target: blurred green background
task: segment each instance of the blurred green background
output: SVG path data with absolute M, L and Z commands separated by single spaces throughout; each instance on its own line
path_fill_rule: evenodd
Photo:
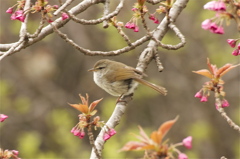
M 91 57 L 83 55 L 61 39 L 56 34 L 52 34 L 43 40 L 20 52 L 5 58 L 0 64 L 1 68 L 0 93 L 0 112 L 9 116 L 7 120 L 0 124 L 0 147 L 11 150 L 15 149 L 20 151 L 19 157 L 26 159 L 57 159 L 66 158 L 70 159 L 81 158 L 89 158 L 91 150 L 87 137 L 81 140 L 70 133 L 71 128 L 77 124 L 79 112 L 71 107 L 66 103 L 80 103 L 79 94 L 89 93 L 91 101 L 104 97 L 103 101 L 97 107 L 101 119 L 107 121 L 114 109 L 116 98 L 109 95 L 95 85 L 92 79 L 92 74 L 86 71 L 99 59 L 107 58 L 119 61 L 135 67 L 141 51 L 146 47 L 147 43 L 130 52 L 114 57 Z M 220 67 L 226 63 L 236 64 L 240 62 L 239 58 L 231 55 L 232 49 L 225 41 L 229 38 L 238 38 L 237 28 L 233 20 L 230 26 L 225 27 L 225 35 L 217 35 L 201 29 L 201 21 L 214 16 L 213 12 L 202 9 L 207 0 L 191 0 L 177 20 L 176 24 L 185 36 L 187 43 L 184 48 L 176 51 L 170 51 L 159 48 L 160 57 L 164 67 L 164 72 L 158 73 L 154 61 L 150 64 L 147 70 L 147 79 L 168 89 L 168 95 L 164 97 L 144 86 L 139 86 L 122 119 L 120 125 L 116 128 L 117 134 L 106 143 L 103 153 L 103 158 L 138 158 L 143 156 L 143 152 L 117 152 L 128 140 L 138 140 L 129 133 L 138 133 L 137 125 L 141 125 L 148 134 L 159 127 L 162 123 L 179 115 L 180 117 L 167 136 L 171 143 L 181 142 L 186 136 L 193 136 L 193 146 L 192 150 L 180 149 L 192 159 L 214 159 L 224 156 L 230 159 L 240 159 L 240 141 L 239 134 L 231 128 L 215 109 L 213 93 L 207 103 L 200 103 L 194 95 L 208 79 L 202 76 L 192 73 L 192 71 L 207 68 L 206 62 L 207 56 L 215 64 Z M 83 47 L 93 50 L 101 50 L 105 51 L 119 48 L 126 45 L 112 27 L 104 30 L 101 25 L 93 26 L 83 26 L 70 22 L 61 30 Z M 228 115 L 239 125 L 240 71 L 239 67 L 230 71 L 224 78 L 225 84 L 226 97 L 231 106 L 225 109 Z M 20 21 L 10 21 L 10 15 L 4 12 L 16 2 L 11 0 L 0 2 L 1 21 L 0 42 L 5 43 L 15 42 L 18 38 Z M 102 13 L 103 4 L 91 8 L 79 16 L 81 18 L 90 19 L 99 17 Z M 124 9 L 119 16 L 119 20 L 126 22 L 131 18 L 131 7 L 135 1 L 127 1 Z M 164 37 L 163 42 L 175 44 L 179 41 L 171 31 Z M 136 39 L 144 34 L 144 30 L 140 26 L 140 33 L 135 33 L 130 30 L 126 30 L 132 40 Z M 29 29 L 32 33 L 38 24 L 38 16 L 34 15 L 31 19 Z M 148 21 L 151 29 L 157 25 Z M 50 1 L 51 5 L 57 1 Z M 150 6 L 148 10 L 156 8 Z M 113 10 L 115 5 L 111 5 Z

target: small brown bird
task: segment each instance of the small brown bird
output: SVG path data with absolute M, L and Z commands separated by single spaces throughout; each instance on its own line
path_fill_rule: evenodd
M 160 94 L 165 95 L 167 94 L 167 90 L 165 88 L 158 86 L 143 79 L 141 77 L 146 76 L 144 73 L 132 67 L 126 65 L 122 63 L 106 59 L 102 59 L 102 60 L 97 61 L 92 69 L 88 70 L 88 71 L 92 71 L 94 74 L 94 82 L 100 87 L 110 94 L 114 96 L 129 95 L 133 93 L 139 83 L 140 83 L 149 87 L 155 90 L 160 93 Z

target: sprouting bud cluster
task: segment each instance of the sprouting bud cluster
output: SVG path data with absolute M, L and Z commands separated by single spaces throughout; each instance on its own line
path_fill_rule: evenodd
M 220 68 L 217 68 L 216 65 L 211 64 L 209 60 L 210 59 L 207 59 L 207 64 L 209 69 L 210 70 L 204 69 L 197 71 L 193 71 L 193 72 L 204 76 L 209 78 L 211 80 L 209 81 L 204 83 L 203 87 L 195 94 L 195 97 L 200 99 L 201 102 L 207 102 L 210 95 L 211 90 L 212 91 L 218 94 L 218 98 L 220 99 L 222 108 L 230 106 L 229 105 L 229 103 L 225 98 L 226 93 L 223 91 L 223 87 L 224 81 L 221 79 L 223 75 L 227 73 L 229 71 L 239 65 L 226 64 Z
M 9 149 L 4 150 L 0 148 L 0 159 L 11 159 L 9 158 L 14 159 L 22 159 L 18 157 L 19 151 L 15 150 L 7 150 Z
M 177 158 L 174 156 L 178 155 L 178 159 L 188 159 L 187 155 L 186 154 L 181 152 L 177 147 L 182 146 L 183 146 L 188 149 L 192 149 L 192 136 L 189 136 L 185 138 L 180 142 L 175 144 L 169 144 L 168 140 L 163 141 L 164 137 L 171 128 L 173 125 L 177 120 L 177 118 L 173 119 L 175 120 L 170 120 L 165 122 L 160 126 L 158 130 L 152 132 L 149 138 L 147 134 L 146 134 L 144 130 L 139 126 L 140 131 L 139 134 L 141 135 L 134 135 L 141 141 L 131 141 L 125 144 L 121 150 L 122 151 L 143 150 L 145 150 L 145 154 L 144 158 Z
M 25 2 L 25 0 L 18 0 L 16 4 L 11 7 L 7 9 L 6 13 L 12 14 L 11 15 L 11 20 L 18 20 L 22 22 L 24 22 L 26 17 L 26 14 L 30 12 L 31 13 L 42 13 L 42 15 L 49 23 L 53 22 L 52 17 L 53 19 L 53 14 L 52 14 L 57 8 L 58 10 L 58 5 L 52 5 L 48 4 L 48 0 L 38 0 L 33 4 L 31 5 L 30 9 L 26 10 L 24 10 Z M 70 17 L 65 13 L 63 12 L 61 16 L 62 18 L 62 20 L 68 19 Z

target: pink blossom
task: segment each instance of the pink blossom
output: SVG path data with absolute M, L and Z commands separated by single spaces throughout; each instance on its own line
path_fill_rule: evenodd
M 131 24 L 132 23 L 128 22 L 125 24 L 125 28 L 126 28 L 130 29 L 131 27 L 130 28 Z
M 219 11 L 226 11 L 226 4 L 224 2 L 220 1 L 219 0 L 215 7 L 216 10 Z
M 216 11 L 226 11 L 226 6 L 224 2 L 218 1 L 211 1 L 207 3 L 202 7 L 205 9 Z
M 4 122 L 3 121 L 8 118 L 8 116 L 4 114 L 0 114 L 0 122 Z
M 135 29 L 136 28 L 136 24 L 132 23 L 130 25 L 130 29 Z
M 150 14 L 149 19 L 154 21 L 154 23 L 159 24 L 159 20 L 156 18 L 154 14 Z
M 227 39 L 227 42 L 233 49 L 236 45 L 237 40 L 233 39 Z
M 135 25 L 134 32 L 139 32 L 139 28 L 140 27 L 136 26 Z
M 103 136 L 104 141 L 108 140 L 108 138 L 109 140 L 111 136 L 107 133 L 106 132 Z
M 80 139 L 84 138 L 85 134 L 84 130 L 83 132 L 82 130 L 78 136 Z
M 112 136 L 116 134 L 116 133 L 115 129 L 110 129 L 109 131 L 109 135 Z
M 85 132 L 84 131 L 79 129 L 75 127 L 73 128 L 72 128 L 71 132 L 72 134 L 73 132 L 74 136 L 78 136 L 81 140 L 85 135 Z
M 20 10 L 16 11 L 16 12 L 12 14 L 11 19 L 12 20 L 18 20 L 22 22 L 24 22 L 25 19 L 24 12 L 23 10 Z
M 240 48 L 240 42 L 237 47 L 238 47 L 239 50 Z
M 211 1 L 207 3 L 202 7 L 205 9 L 211 10 L 215 10 L 215 6 L 217 2 L 215 1 Z
M 6 13 L 8 13 L 12 14 L 13 12 L 13 8 L 11 7 L 7 9 Z
M 229 105 L 229 102 L 225 99 L 221 101 L 223 102 L 221 102 L 222 104 L 223 109 L 225 107 L 229 107 L 230 103 Z
M 53 5 L 54 10 L 55 9 L 58 9 L 60 7 L 57 5 Z
M 159 24 L 159 20 L 157 18 L 156 20 L 155 18 L 154 23 Z
M 178 159 L 188 159 L 187 155 L 183 153 L 181 153 L 178 155 Z
M 16 150 L 12 150 L 12 153 L 17 156 L 19 153 L 20 152 Z
M 209 19 L 207 19 L 203 21 L 201 25 L 202 29 L 207 30 L 210 28 L 212 21 Z
M 235 49 L 232 53 L 232 55 L 237 56 L 238 56 L 240 52 L 239 49 Z
M 218 26 L 218 27 L 214 32 L 214 33 L 219 34 L 224 34 L 224 28 L 222 26 Z
M 139 9 L 135 8 L 130 9 L 133 11 L 137 11 Z
M 67 13 L 62 13 L 61 18 L 62 16 L 62 20 L 68 19 L 69 17 Z
M 201 100 L 199 101 L 204 102 L 208 101 L 208 100 L 207 96 L 202 96 Z
M 217 24 L 214 22 L 213 21 L 210 25 L 209 30 L 214 33 L 215 33 L 215 32 L 218 28 Z
M 196 93 L 194 97 L 198 98 L 202 98 L 202 94 L 200 90 L 199 92 Z
M 182 144 L 183 142 L 183 144 L 187 149 L 191 149 L 192 147 L 192 136 L 188 136 L 187 138 L 183 139 Z

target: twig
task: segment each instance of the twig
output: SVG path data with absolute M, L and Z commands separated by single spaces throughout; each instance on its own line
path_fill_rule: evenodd
M 220 95 L 218 91 L 217 90 L 216 88 L 215 91 L 215 101 L 216 101 L 215 103 L 218 111 L 221 115 L 227 122 L 230 126 L 231 127 L 235 130 L 237 130 L 240 134 L 240 128 L 237 124 L 233 122 L 231 118 L 228 116 L 224 110 L 221 105 L 222 105 L 221 103 L 221 99 L 219 97 Z
M 103 12 L 104 17 L 108 15 L 109 13 L 109 8 L 110 0 L 105 0 L 104 7 L 104 14 Z M 103 22 L 103 28 L 108 28 L 109 27 L 108 22 L 109 21 L 105 20 Z
M 163 1 L 166 1 L 164 0 L 146 0 L 146 2 L 147 2 L 154 5 L 159 3 Z
M 66 0 L 66 2 L 62 5 L 60 6 L 62 7 L 60 7 L 52 14 L 56 16 L 57 15 L 62 11 L 74 1 L 75 0 Z
M 66 12 L 72 20 L 76 22 L 77 23 L 79 23 L 85 25 L 95 25 L 103 22 L 104 21 L 108 20 L 113 17 L 117 15 L 123 7 L 123 4 L 125 0 L 121 0 L 120 2 L 114 11 L 108 14 L 107 15 L 97 19 L 87 20 L 84 19 L 80 19 L 75 16 L 69 12 Z
M 88 124 L 87 128 L 89 140 L 93 150 L 94 150 L 94 154 L 95 153 L 97 158 L 100 159 L 101 159 L 101 153 L 99 153 L 97 148 L 96 147 L 94 143 L 94 136 L 92 132 L 92 128 L 91 125 L 92 127 L 91 123 L 89 124 Z
M 143 37 L 142 38 L 135 41 L 136 42 L 131 43 L 131 46 L 127 46 L 123 48 L 116 50 L 104 52 L 105 51 L 94 51 L 87 49 L 84 48 L 75 43 L 74 41 L 68 38 L 66 34 L 64 34 L 59 30 L 55 27 L 53 26 L 55 32 L 62 38 L 71 45 L 81 52 L 86 55 L 92 56 L 96 56 L 100 55 L 105 56 L 114 56 L 122 54 L 134 49 L 138 46 L 151 39 L 149 38 L 152 38 L 147 35 Z
M 101 130 L 97 137 L 95 141 L 96 148 L 97 148 L 100 154 L 101 154 L 101 150 L 103 149 L 105 141 L 103 140 L 103 136 L 105 132 L 106 129 L 112 128 L 116 127 L 119 123 L 121 119 L 125 112 L 127 104 L 132 98 L 131 96 L 123 96 L 125 97 L 121 98 L 121 102 L 119 102 L 117 103 L 115 108 L 111 116 L 107 122 Z M 97 157 L 94 151 L 94 149 L 93 148 L 91 154 L 90 159 L 96 159 Z
M 17 48 L 21 48 L 28 39 L 27 38 L 27 25 L 28 17 L 29 13 L 28 12 L 25 16 L 25 19 L 23 23 L 22 21 L 21 27 L 19 32 L 19 36 L 20 38 L 18 42 L 14 43 L 8 51 L 4 52 L 0 52 L 0 61 L 5 57 L 9 55 Z M 24 8 L 24 10 L 28 10 L 30 7 L 30 2 L 31 4 L 30 0 L 26 0 Z
M 162 72 L 164 68 L 161 62 L 160 57 L 157 50 L 155 50 L 154 53 L 154 59 L 155 61 L 159 72 Z
M 132 96 L 123 97 L 125 102 L 118 102 L 115 108 L 113 113 L 110 118 L 107 122 L 105 126 L 112 128 L 119 124 L 120 120 L 124 113 L 125 112 L 127 103 L 130 101 L 131 97 Z M 155 41 L 151 40 L 149 43 L 148 48 L 147 48 L 141 53 L 137 67 L 138 70 L 145 70 L 145 69 L 153 57 L 153 51 L 156 50 L 157 45 Z M 171 17 L 175 20 L 184 8 L 188 2 L 188 0 L 177 0 L 173 6 L 172 10 L 170 12 Z M 160 31 L 158 30 L 154 32 L 153 36 L 158 39 L 158 38 L 162 38 L 165 34 L 167 30 L 168 26 L 168 25 L 165 18 L 158 27 L 162 27 L 162 30 Z M 95 139 L 95 144 L 100 153 L 104 146 L 104 142 L 105 143 L 103 139 L 104 131 L 104 127 L 99 134 L 96 140 Z M 94 159 L 96 158 L 96 153 L 95 155 L 94 150 L 92 150 L 91 157 L 89 158 Z M 148 36 L 146 37 L 150 38 L 152 37 Z M 120 100 L 123 101 L 123 99 Z
M 30 38 L 34 38 L 38 36 L 38 35 L 42 30 L 44 26 L 45 21 L 43 13 L 42 14 L 41 20 L 39 26 L 33 34 L 27 33 L 27 37 Z

